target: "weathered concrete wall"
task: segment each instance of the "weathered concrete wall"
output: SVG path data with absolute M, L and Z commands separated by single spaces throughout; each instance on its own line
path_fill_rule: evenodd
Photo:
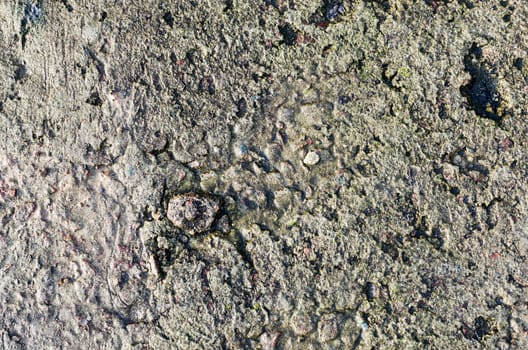
M 187 1 L 63 0 L 19 1 L 0 1 L 0 270 L 0 332 L 4 349 L 82 348 L 133 349 L 453 349 L 482 348 L 519 349 L 528 348 L 528 203 L 527 92 L 528 5 L 522 0 L 313 0 Z

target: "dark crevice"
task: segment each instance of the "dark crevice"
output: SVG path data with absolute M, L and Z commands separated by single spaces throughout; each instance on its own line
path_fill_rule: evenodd
M 241 233 L 237 231 L 236 230 L 229 240 L 234 246 L 238 253 L 242 258 L 243 260 L 250 269 L 252 273 L 253 272 L 256 271 L 251 255 L 248 251 L 247 248 L 245 239 Z
M 390 75 L 388 73 L 388 64 L 384 64 L 380 67 L 382 67 L 382 80 L 388 87 L 397 91 L 401 91 L 401 88 L 394 85 L 393 81 L 396 77 L 398 73 L 396 72 Z
M 94 62 L 97 70 L 99 74 L 99 81 L 104 81 L 106 77 L 106 74 L 104 64 L 97 56 L 94 51 L 89 48 L 85 47 L 85 51 L 88 55 Z
M 282 42 L 288 46 L 292 46 L 296 44 L 297 43 L 298 35 L 294 28 L 290 25 L 290 24 L 286 23 L 280 26 L 279 27 L 279 31 L 283 38 Z
M 74 8 L 73 7 L 68 1 L 69 0 L 62 0 L 63 5 L 64 5 L 68 12 L 73 12 Z
M 496 67 L 491 65 L 484 61 L 483 57 L 482 48 L 475 43 L 473 43 L 467 54 L 464 57 L 464 66 L 466 71 L 470 74 L 471 78 L 467 84 L 460 87 L 461 93 L 467 100 L 470 109 L 474 110 L 476 114 L 480 117 L 492 120 L 499 126 L 502 124 L 504 114 L 501 110 L 502 97 L 497 88 Z

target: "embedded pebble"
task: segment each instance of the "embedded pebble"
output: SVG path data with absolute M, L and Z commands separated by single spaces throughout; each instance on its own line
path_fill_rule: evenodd
M 310 166 L 316 165 L 320 160 L 320 157 L 318 153 L 314 151 L 311 151 L 307 153 L 303 161 L 304 164 Z
M 188 193 L 175 196 L 169 201 L 167 215 L 168 219 L 177 227 L 191 234 L 201 233 L 209 230 L 215 219 L 215 217 L 219 210 L 219 203 L 215 200 L 211 198 L 191 193 Z
M 336 316 L 332 314 L 328 314 L 323 316 L 322 317 L 318 324 L 318 333 L 319 341 L 323 343 L 335 339 L 338 335 L 338 328 Z
M 291 205 L 292 199 L 292 194 L 290 190 L 286 188 L 282 188 L 284 189 L 279 190 L 274 193 L 274 205 L 279 209 L 283 210 L 287 208 Z
M 203 191 L 210 192 L 214 192 L 216 188 L 218 180 L 218 177 L 216 173 L 211 171 L 212 172 L 206 172 L 200 175 L 200 187 Z
M 304 336 L 310 333 L 314 330 L 314 324 L 311 318 L 308 314 L 303 312 L 297 311 L 293 315 L 290 321 L 290 326 L 291 324 L 292 329 L 297 335 Z

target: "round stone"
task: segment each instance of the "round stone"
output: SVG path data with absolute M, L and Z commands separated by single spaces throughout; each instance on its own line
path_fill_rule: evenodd
M 314 151 L 311 151 L 307 153 L 303 161 L 304 164 L 310 166 L 316 165 L 320 160 L 320 157 L 318 153 Z
M 219 205 L 217 201 L 209 197 L 199 195 L 192 193 L 188 193 L 175 196 L 171 198 L 168 204 L 167 217 L 174 225 L 192 235 L 205 232 L 209 230 L 215 219 L 215 217 L 219 210 Z

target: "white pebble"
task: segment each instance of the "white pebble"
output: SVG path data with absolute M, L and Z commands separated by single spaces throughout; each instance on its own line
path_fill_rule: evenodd
M 304 164 L 310 166 L 315 165 L 320 161 L 320 157 L 318 153 L 313 151 L 311 151 L 307 153 L 303 161 Z

